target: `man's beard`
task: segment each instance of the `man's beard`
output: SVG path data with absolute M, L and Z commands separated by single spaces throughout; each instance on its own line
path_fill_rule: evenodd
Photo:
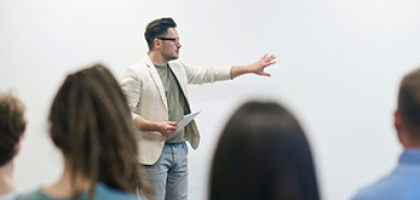
M 175 56 L 171 55 L 170 56 L 162 55 L 164 59 L 168 61 L 175 60 L 179 58 L 179 56 Z

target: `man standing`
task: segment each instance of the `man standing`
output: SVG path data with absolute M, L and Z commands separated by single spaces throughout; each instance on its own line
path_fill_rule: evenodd
M 191 113 L 188 98 L 187 84 L 197 84 L 212 83 L 216 81 L 229 80 L 243 74 L 250 73 L 261 75 L 270 76 L 270 74 L 264 72 L 264 68 L 273 64 L 275 57 L 266 55 L 252 65 L 229 67 L 197 67 L 186 64 L 178 60 L 181 45 L 175 23 L 172 18 L 161 18 L 150 22 L 146 28 L 145 35 L 149 48 L 148 55 L 128 68 L 124 73 L 121 82 L 121 87 L 126 95 L 129 106 L 132 111 L 133 119 L 138 128 L 139 144 L 139 162 L 144 165 L 149 179 L 155 188 L 155 195 L 157 200 L 170 199 L 178 200 L 187 198 L 188 161 L 187 157 L 188 151 L 185 140 L 195 149 L 199 146 L 200 136 L 194 120 L 185 127 L 177 132 L 176 122 L 186 114 Z
M 399 139 L 404 149 L 404 151 L 400 157 L 396 169 L 386 177 L 383 178 L 376 183 L 358 192 L 358 193 L 352 200 L 416 200 L 420 199 L 420 69 L 417 69 L 404 77 L 401 83 L 398 96 L 398 105 L 397 110 L 394 115 L 394 124 Z

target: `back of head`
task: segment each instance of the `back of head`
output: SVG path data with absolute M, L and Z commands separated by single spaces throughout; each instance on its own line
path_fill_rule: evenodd
M 319 196 L 313 162 L 309 146 L 303 132 L 298 123 L 290 113 L 281 106 L 275 103 L 269 103 L 249 102 L 240 107 L 233 115 L 227 124 L 221 136 L 214 156 L 211 170 L 210 199 L 214 200 L 257 199 L 271 200 L 278 199 L 319 199 Z
M 56 145 L 62 152 L 70 170 L 74 178 L 78 176 L 90 181 L 92 185 L 98 182 L 102 182 L 112 188 L 121 190 L 126 192 L 135 193 L 137 188 L 146 196 L 150 195 L 150 190 L 142 178 L 141 167 L 138 163 L 137 158 L 138 153 L 137 140 L 134 134 L 134 126 L 132 122 L 130 112 L 124 95 L 117 82 L 108 69 L 101 65 L 95 65 L 95 66 L 81 70 L 73 74 L 68 75 L 58 92 L 53 102 L 49 118 L 51 125 L 51 138 Z M 73 180 L 73 186 L 77 186 L 76 180 Z M 75 188 L 76 193 L 80 191 Z
M 4 93 L 0 92 L 0 167 L 6 164 L 11 161 L 17 152 L 17 144 L 24 132 L 26 125 L 26 121 L 24 117 L 24 106 L 22 102 L 10 93 Z
M 401 115 L 404 125 L 410 130 L 411 136 L 420 139 L 420 69 L 416 69 L 410 73 L 405 76 L 401 82 L 399 91 L 398 100 L 398 113 Z
M 147 25 L 146 28 L 144 35 L 149 47 L 149 50 L 152 50 L 154 48 L 154 44 L 153 43 L 154 39 L 158 37 L 166 34 L 168 28 L 175 28 L 177 27 L 176 24 L 172 18 L 162 18 L 154 20 Z

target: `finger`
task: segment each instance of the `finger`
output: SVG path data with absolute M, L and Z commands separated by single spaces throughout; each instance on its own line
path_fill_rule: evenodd
M 166 131 L 168 132 L 176 132 L 177 128 L 171 128 Z
M 166 136 L 168 137 L 172 137 L 170 136 L 174 135 L 175 131 L 176 133 L 176 129 L 174 130 L 169 130 L 169 128 L 166 132 Z
M 173 126 L 177 124 L 177 122 L 167 121 L 167 124 Z
M 274 60 L 276 57 L 272 55 L 273 56 L 267 57 L 268 62 L 269 61 Z
M 261 58 L 266 58 L 268 54 L 267 53 Z
M 269 66 L 273 64 L 278 63 L 275 61 L 271 62 L 270 62 L 266 65 Z
M 177 125 L 176 127 L 172 127 L 168 128 L 168 132 L 173 132 L 177 130 Z
M 262 69 L 263 69 L 270 66 L 271 65 L 276 63 L 276 61 L 272 61 L 274 62 L 269 62 L 264 64 L 263 66 L 262 64 Z
M 264 73 L 259 74 L 261 75 L 271 77 L 271 74 L 263 72 Z
M 166 131 L 168 132 L 165 132 L 164 136 L 167 137 L 171 137 L 173 135 L 172 132 Z

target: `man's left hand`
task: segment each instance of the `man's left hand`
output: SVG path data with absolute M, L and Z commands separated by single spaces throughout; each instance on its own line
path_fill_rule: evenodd
M 254 73 L 258 75 L 271 76 L 269 73 L 264 72 L 264 69 L 269 66 L 276 63 L 276 61 L 272 61 L 276 58 L 274 55 L 268 56 L 266 53 L 260 60 L 250 65 L 249 64 L 249 69 L 251 73 Z

